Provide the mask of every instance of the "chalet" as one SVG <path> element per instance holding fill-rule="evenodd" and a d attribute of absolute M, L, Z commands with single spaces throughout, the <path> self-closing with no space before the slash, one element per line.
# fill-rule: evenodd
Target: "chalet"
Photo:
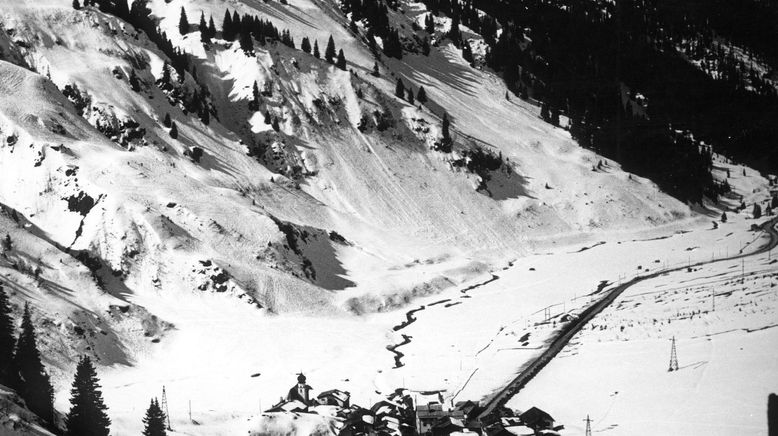
<path fill-rule="evenodd" d="M 441 418 L 433 425 L 432 430 L 432 436 L 449 436 L 454 433 L 459 433 L 465 430 L 465 425 L 463 419 L 455 418 L 448 416 Z"/>
<path fill-rule="evenodd" d="M 536 407 L 532 407 L 523 413 L 519 415 L 521 420 L 524 425 L 533 429 L 536 431 L 551 429 L 554 427 L 554 419 L 546 412 Z"/>
<path fill-rule="evenodd" d="M 281 400 L 280 402 L 275 405 L 271 408 L 265 411 L 270 413 L 275 412 L 303 412 L 307 411 L 308 407 L 300 401 L 293 400 L 289 401 L 285 400 Z"/>
<path fill-rule="evenodd" d="M 350 396 L 349 392 L 334 389 L 332 390 L 324 391 L 317 396 L 319 403 L 323 405 L 328 405 L 337 406 L 341 408 L 350 408 Z"/>
<path fill-rule="evenodd" d="M 444 410 L 443 405 L 439 403 L 434 402 L 426 405 L 417 405 L 416 410 L 416 426 L 417 430 L 420 435 L 432 435 L 434 426 L 446 418 L 453 418 L 463 423 L 465 416 L 462 410 L 455 409 L 453 410 Z M 461 428 L 465 428 L 463 424 Z"/>
<path fill-rule="evenodd" d="M 479 405 L 472 401 L 468 400 L 466 401 L 457 402 L 454 406 L 454 408 L 463 412 L 465 417 L 466 421 L 469 421 L 475 419 L 480 411 L 481 410 Z"/>

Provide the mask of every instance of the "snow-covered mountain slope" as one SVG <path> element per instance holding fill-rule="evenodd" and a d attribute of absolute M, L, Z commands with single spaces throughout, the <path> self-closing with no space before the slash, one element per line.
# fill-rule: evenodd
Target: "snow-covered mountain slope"
<path fill-rule="evenodd" d="M 301 365 L 328 380 L 354 379 L 352 392 L 371 393 L 370 382 L 385 390 L 396 387 L 396 376 L 374 381 L 398 314 L 356 318 L 353 314 L 387 311 L 442 290 L 487 279 L 487 272 L 519 257 L 601 239 L 602 234 L 665 234 L 709 220 L 658 190 L 652 182 L 621 171 L 618 164 L 577 146 L 566 131 L 540 121 L 537 107 L 510 96 L 498 76 L 469 66 L 445 39 L 428 56 L 406 53 L 402 60 L 382 58 L 378 77 L 371 74 L 376 60 L 331 0 L 250 1 L 162 0 L 148 4 L 174 46 L 190 54 L 193 68 L 182 75 L 172 71 L 171 85 L 159 85 L 168 56 L 133 26 L 92 6 L 74 11 L 69 0 L 0 0 L 0 203 L 0 232 L 19 242 L 0 268 L 16 305 L 30 299 L 37 317 L 52 325 L 41 335 L 58 390 L 57 407 L 67 408 L 67 383 L 77 353 L 95 353 L 106 375 L 106 398 L 114 413 L 114 428 L 138 430 L 137 408 L 164 383 L 175 386 L 179 400 L 231 391 L 229 406 L 242 419 L 255 407 L 242 404 L 256 394 L 243 375 L 262 372 L 263 399 L 274 398 L 292 364 Z M 298 44 L 306 36 L 317 41 L 322 54 L 330 34 L 347 57 L 349 72 L 276 42 L 255 46 L 255 56 L 247 56 L 237 43 L 218 39 L 204 47 L 198 29 L 182 37 L 176 28 L 182 6 L 194 25 L 202 12 L 220 26 L 225 10 L 257 15 L 290 32 Z M 462 167 L 466 150 L 484 149 L 500 162 L 495 169 L 473 172 Z M 393 96 L 397 77 L 416 91 L 423 85 L 431 102 L 416 106 Z M 420 4 L 408 2 L 390 17 L 410 37 L 412 23 L 424 12 Z M 206 125 L 185 102 L 206 88 L 214 111 Z M 207 435 L 238 429 L 224 410 L 209 409 Z M 436 150 L 444 111 L 450 116 L 455 146 L 451 154 Z M 362 364 L 345 368 L 324 364 L 344 353 Z M 255 80 L 263 93 L 259 110 L 248 110 Z M 176 125 L 177 139 L 164 124 L 167 114 Z M 265 113 L 278 121 L 278 131 L 265 122 Z"/>
<path fill-rule="evenodd" d="M 438 264 L 442 258 L 461 265 L 464 251 L 495 259 L 528 252 L 547 235 L 660 224 L 688 215 L 688 208 L 659 192 L 649 181 L 628 179 L 612 162 L 605 171 L 591 171 L 600 158 L 575 146 L 564 131 L 540 123 L 531 107 L 500 98 L 506 92 L 495 76 L 467 67 L 448 45 L 427 57 L 410 55 L 402 62 L 387 60 L 388 70 L 380 79 L 366 74 L 372 63 L 371 54 L 336 20 L 333 6 L 300 0 L 285 6 L 275 3 L 155 3 L 151 7 L 172 40 L 193 55 L 199 81 L 209 87 L 221 121 L 207 126 L 170 105 L 152 80 L 161 76 L 163 55 L 128 24 L 90 8 L 75 12 L 68 2 L 50 1 L 46 8 L 37 2 L 10 4 L 3 23 L 35 69 L 47 73 L 59 88 L 74 84 L 92 101 L 84 116 L 94 125 L 119 124 L 130 118 L 146 131 L 146 146 L 133 146 L 133 151 L 123 151 L 93 131 L 67 139 L 88 127 L 79 120 L 64 125 L 66 137 L 53 139 L 54 132 L 27 132 L 26 113 L 39 114 L 39 100 L 63 102 L 63 98 L 29 95 L 17 89 L 4 130 L 9 137 L 17 128 L 42 150 L 45 143 L 75 143 L 73 160 L 43 159 L 35 170 L 37 149 L 2 161 L 25 173 L 29 195 L 51 178 L 61 184 L 64 165 L 77 166 L 78 185 L 52 196 L 88 195 L 101 206 L 92 213 L 75 213 L 50 225 L 42 225 L 46 213 L 29 203 L 34 196 L 7 192 L 3 200 L 49 231 L 59 244 L 88 250 L 118 271 L 125 262 L 128 288 L 148 287 L 152 281 L 187 271 L 198 261 L 212 259 L 234 277 L 236 290 L 266 303 L 270 294 L 280 310 L 299 309 L 295 295 L 322 302 L 330 297 L 319 288 L 354 288 L 374 292 L 389 270 L 417 260 Z M 267 17 L 296 36 L 310 35 L 325 45 L 326 35 L 333 32 L 337 47 L 344 47 L 355 76 L 280 44 L 257 48 L 257 58 L 245 56 L 236 44 L 214 43 L 206 52 L 196 31 L 182 38 L 175 28 L 181 5 L 195 18 L 201 9 L 218 20 L 227 6 Z M 466 134 L 487 142 L 510 162 L 477 193 L 478 175 L 451 168 L 451 156 L 428 148 L 437 135 L 439 118 L 388 95 L 394 83 L 389 70 L 429 90 L 435 108 L 450 112 L 461 143 L 468 145 Z M 160 273 L 161 256 L 151 253 L 169 238 L 150 228 L 159 219 L 170 220 L 180 233 L 175 237 L 199 240 L 173 256 L 188 258 Z M 281 249 L 286 238 L 276 221 L 317 229 L 342 235 L 346 243 L 322 242 Z M 281 132 L 275 133 L 245 109 L 255 79 L 261 86 L 272 81 L 272 96 L 264 99 L 262 107 L 281 118 Z M 376 110 L 390 114 L 395 126 L 383 132 L 358 130 L 361 116 Z M 172 140 L 159 122 L 168 112 L 179 128 L 179 140 Z M 133 93 L 126 78 L 134 67 L 144 87 Z M 199 164 L 184 156 L 196 146 L 205 152 Z M 254 146 L 266 151 L 258 163 L 246 154 Z M 3 172 L 10 177 L 4 185 L 16 190 L 17 173 Z M 311 261 L 316 277 L 299 265 Z M 305 175 L 290 181 L 295 165 Z M 21 100 L 35 103 L 35 107 L 17 107 Z M 135 250 L 138 257 L 128 262 L 125 254 Z M 82 236 L 75 236 L 83 217 Z M 136 235 L 122 234 L 131 227 Z M 190 75 L 184 83 L 194 86 Z"/>
<path fill-rule="evenodd" d="M 52 436 L 52 433 L 46 430 L 45 424 L 34 414 L 27 409 L 23 400 L 10 390 L 4 386 L 0 385 L 0 408 L 3 412 L 0 415 L 0 431 L 3 435 L 12 436 Z"/>

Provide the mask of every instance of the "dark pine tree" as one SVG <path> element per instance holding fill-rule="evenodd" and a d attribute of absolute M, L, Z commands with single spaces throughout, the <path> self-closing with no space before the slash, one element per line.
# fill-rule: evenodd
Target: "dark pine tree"
<path fill-rule="evenodd" d="M 199 108 L 198 113 L 199 118 L 200 118 L 204 125 L 208 125 L 210 122 L 210 113 L 207 106 L 205 105 L 204 105 Z"/>
<path fill-rule="evenodd" d="M 548 121 L 551 119 L 550 108 L 548 103 L 544 103 L 542 106 L 541 111 L 541 118 L 546 121 Z"/>
<path fill-rule="evenodd" d="M 15 369 L 13 356 L 15 343 L 14 332 L 14 325 L 11 313 L 10 303 L 2 285 L 0 283 L 0 384 L 12 388 L 16 387 L 18 374 Z"/>
<path fill-rule="evenodd" d="M 347 67 L 347 65 L 344 53 L 342 49 L 340 49 L 338 53 L 336 64 L 336 66 L 340 69 L 345 71 Z"/>
<path fill-rule="evenodd" d="M 184 35 L 188 34 L 190 30 L 190 26 L 188 20 L 184 7 L 182 5 L 179 23 L 179 30 L 182 35 Z"/>
<path fill-rule="evenodd" d="M 72 406 L 66 418 L 66 436 L 108 436 L 110 421 L 106 413 L 107 408 L 104 404 L 96 371 L 89 357 L 84 355 L 77 364 L 75 377 L 72 385 L 70 402 Z"/>
<path fill-rule="evenodd" d="M 177 126 L 175 122 L 172 122 L 171 125 L 169 135 L 170 133 L 171 138 L 176 139 L 177 139 L 178 135 L 178 133 Z"/>
<path fill-rule="evenodd" d="M 257 81 L 254 81 L 252 91 L 252 101 L 249 102 L 249 110 L 254 111 L 258 111 L 260 106 L 261 99 L 260 94 L 258 87 Z"/>
<path fill-rule="evenodd" d="M 407 101 L 412 105 L 414 104 L 415 100 L 414 94 L 412 88 L 409 87 L 407 90 Z"/>
<path fill-rule="evenodd" d="M 242 24 L 241 18 L 237 11 L 238 10 L 234 10 L 232 16 L 232 30 L 234 37 L 233 35 L 232 41 L 239 34 Z"/>
<path fill-rule="evenodd" d="M 201 42 L 208 44 L 211 42 L 210 39 L 210 34 L 205 19 L 204 14 L 202 11 L 199 24 L 199 27 Z"/>
<path fill-rule="evenodd" d="M 171 68 L 169 64 L 168 64 L 166 60 L 163 65 L 162 73 L 162 77 L 160 80 L 163 89 L 170 87 L 171 83 Z"/>
<path fill-rule="evenodd" d="M 280 127 L 279 122 L 277 117 L 273 117 L 272 123 L 272 127 L 274 131 L 278 132 L 280 129 Z"/>
<path fill-rule="evenodd" d="M 463 41 L 462 44 L 462 53 L 463 59 L 467 61 L 468 63 L 472 64 L 474 60 L 472 50 L 470 45 L 468 41 Z"/>
<path fill-rule="evenodd" d="M 418 100 L 421 104 L 425 104 L 428 100 L 426 94 L 426 92 L 423 86 L 421 86 L 418 91 L 416 96 L 417 102 Z"/>
<path fill-rule="evenodd" d="M 166 417 L 159 404 L 156 398 L 154 398 L 146 412 L 146 416 L 143 418 L 144 428 L 142 435 L 145 436 L 166 436 Z"/>
<path fill-rule="evenodd" d="M 405 89 L 403 81 L 399 77 L 396 82 L 395 93 L 396 96 L 400 98 L 404 98 L 405 96 Z"/>
<path fill-rule="evenodd" d="M 13 248 L 13 242 L 9 234 L 7 233 L 2 243 L 4 253 L 5 252 L 10 252 Z"/>
<path fill-rule="evenodd" d="M 234 40 L 235 36 L 235 32 L 233 26 L 231 15 L 227 9 L 223 18 L 222 29 L 222 38 L 225 40 L 230 41 Z"/>
<path fill-rule="evenodd" d="M 325 60 L 330 63 L 333 63 L 336 54 L 335 49 L 335 45 L 334 40 L 332 36 L 330 36 L 327 46 L 325 50 Z"/>
<path fill-rule="evenodd" d="M 551 123 L 556 126 L 560 126 L 560 109 L 556 106 L 551 109 L 551 116 L 550 114 Z"/>
<path fill-rule="evenodd" d="M 311 53 L 311 47 L 310 42 L 308 37 L 304 37 L 302 40 L 301 45 L 301 50 L 306 53 L 309 54 Z"/>
<path fill-rule="evenodd" d="M 271 124 L 271 116 L 268 110 L 267 112 L 267 109 L 264 115 L 264 124 Z"/>
<path fill-rule="evenodd" d="M 74 9 L 79 10 L 81 9 L 81 6 L 78 0 L 73 0 L 72 5 Z"/>
<path fill-rule="evenodd" d="M 450 122 L 448 118 L 447 113 L 444 113 L 441 130 L 442 138 L 443 150 L 448 152 L 451 148 L 451 144 L 452 142 L 449 129 L 450 127 Z"/>
<path fill-rule="evenodd" d="M 433 16 L 431 13 L 428 13 L 425 19 L 425 29 L 430 35 L 434 34 L 435 26 L 435 24 Z"/>
<path fill-rule="evenodd" d="M 129 79 L 129 83 L 133 91 L 138 92 L 139 92 L 141 88 L 140 86 L 140 82 L 138 78 L 134 69 L 132 69 L 130 75 Z"/>
<path fill-rule="evenodd" d="M 318 41 L 314 41 L 313 54 L 314 57 L 318 59 L 320 59 L 320 53 L 318 43 Z"/>
<path fill-rule="evenodd" d="M 453 14 L 451 28 L 448 34 L 449 38 L 451 39 L 455 46 L 459 47 L 461 40 L 461 33 L 459 27 L 460 21 L 459 14 Z"/>
<path fill-rule="evenodd" d="M 215 37 L 216 33 L 216 30 L 212 15 L 209 17 L 208 30 L 208 36 L 209 40 L 214 37 Z"/>
<path fill-rule="evenodd" d="M 53 390 L 49 377 L 44 368 L 37 345 L 36 336 L 29 309 L 29 305 L 25 304 L 20 333 L 16 345 L 16 349 L 14 357 L 14 366 L 18 368 L 20 381 L 19 395 L 24 399 L 29 409 L 45 421 L 52 422 L 53 418 Z"/>
<path fill-rule="evenodd" d="M 253 43 L 253 39 L 249 30 L 247 26 L 243 26 L 243 28 L 241 29 L 239 41 L 241 48 L 245 54 L 250 56 L 253 55 L 254 51 Z"/>
<path fill-rule="evenodd" d="M 169 128 L 171 127 L 171 119 L 169 113 L 166 113 L 163 123 L 164 127 Z"/>

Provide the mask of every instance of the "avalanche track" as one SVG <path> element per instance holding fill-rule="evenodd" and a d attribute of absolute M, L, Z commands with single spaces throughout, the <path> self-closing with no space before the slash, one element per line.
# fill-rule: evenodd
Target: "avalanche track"
<path fill-rule="evenodd" d="M 769 234 L 771 241 L 753 252 L 708 261 L 704 261 L 684 266 L 664 269 L 645 275 L 636 277 L 614 288 L 598 301 L 584 310 L 577 320 L 566 323 L 552 340 L 548 348 L 536 358 L 528 363 L 522 371 L 506 386 L 488 401 L 478 420 L 486 424 L 493 420 L 492 415 L 517 393 L 541 371 L 567 344 L 585 325 L 611 304 L 627 289 L 636 284 L 665 274 L 699 266 L 749 257 L 762 254 L 778 246 L 778 229 L 777 231 L 778 217 L 761 224 L 761 229 Z"/>

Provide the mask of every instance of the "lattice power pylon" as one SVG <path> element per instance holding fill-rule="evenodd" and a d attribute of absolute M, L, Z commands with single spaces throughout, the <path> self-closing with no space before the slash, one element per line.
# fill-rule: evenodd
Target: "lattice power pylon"
<path fill-rule="evenodd" d="M 679 369 L 677 357 L 676 346 L 676 341 L 674 337 L 674 335 L 672 338 L 671 353 L 669 366 L 668 371 L 673 372 L 671 371 L 676 371 Z"/>
<path fill-rule="evenodd" d="M 171 425 L 170 422 L 170 417 L 168 408 L 168 404 L 165 387 L 163 386 L 162 398 L 162 402 L 161 407 L 163 411 L 165 414 L 167 422 L 167 429 L 168 431 L 172 431 Z"/>
<path fill-rule="evenodd" d="M 585 420 L 584 418 L 584 420 L 586 424 L 585 432 L 585 436 L 592 436 L 591 423 L 592 422 L 588 414 Z"/>

